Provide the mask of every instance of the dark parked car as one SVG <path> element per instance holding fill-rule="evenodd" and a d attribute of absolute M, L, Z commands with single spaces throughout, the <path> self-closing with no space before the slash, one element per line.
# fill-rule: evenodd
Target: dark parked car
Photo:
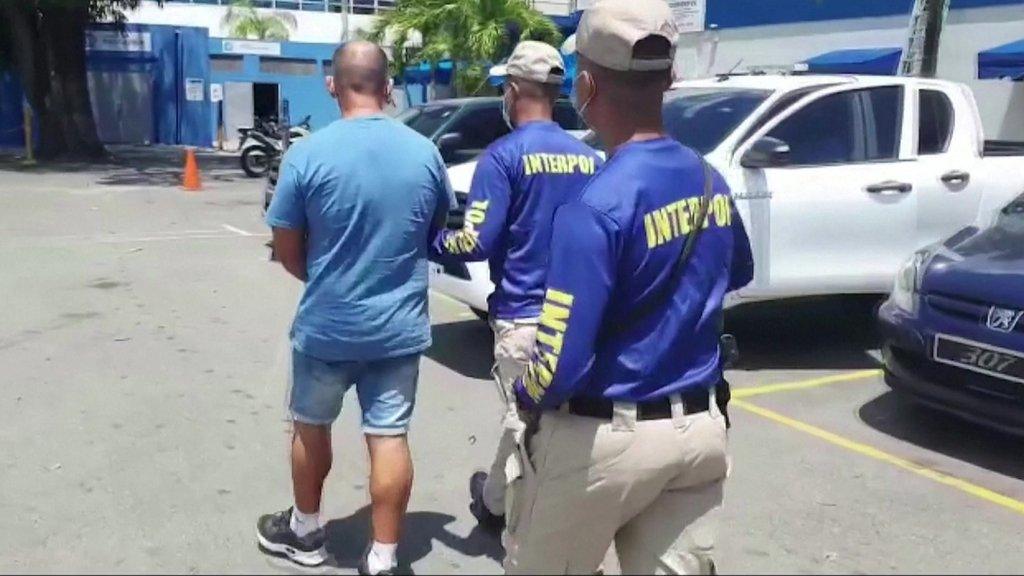
<path fill-rule="evenodd" d="M 498 97 L 477 97 L 436 101 L 412 107 L 399 114 L 397 118 L 421 134 L 429 138 L 438 146 L 446 163 L 450 165 L 472 160 L 492 143 L 510 132 L 501 112 L 502 99 Z M 580 130 L 583 126 L 570 101 L 560 99 L 556 104 L 555 119 L 565 130 Z"/>
<path fill-rule="evenodd" d="M 501 97 L 475 97 L 436 101 L 412 107 L 400 113 L 396 118 L 433 141 L 438 147 L 447 165 L 467 162 L 475 158 L 492 143 L 510 132 L 501 112 L 502 101 Z M 554 117 L 556 122 L 566 130 L 581 130 L 583 125 L 569 100 L 559 100 L 556 104 Z M 276 185 L 281 157 L 275 157 L 269 162 L 267 182 L 264 193 L 264 210 L 268 207 Z"/>
<path fill-rule="evenodd" d="M 879 319 L 884 338 L 883 350 L 887 383 L 895 390 L 906 394 L 928 405 L 989 427 L 1024 435 L 1024 256 L 1024 198 L 1023 194 L 1000 211 L 995 223 L 988 228 L 968 227 L 942 243 L 918 252 L 900 272 L 892 296 L 879 310 Z"/>

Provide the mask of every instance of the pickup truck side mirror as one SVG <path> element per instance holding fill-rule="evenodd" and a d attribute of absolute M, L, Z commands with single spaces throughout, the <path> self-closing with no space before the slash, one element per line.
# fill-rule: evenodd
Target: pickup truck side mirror
<path fill-rule="evenodd" d="M 766 168 L 784 166 L 789 163 L 790 151 L 790 146 L 785 142 L 776 138 L 768 137 L 763 137 L 754 143 L 744 154 L 741 159 L 740 164 L 745 168 Z"/>
<path fill-rule="evenodd" d="M 444 157 L 458 150 L 463 143 L 464 139 L 463 134 L 455 132 L 456 133 L 447 133 L 439 137 L 436 144 Z"/>

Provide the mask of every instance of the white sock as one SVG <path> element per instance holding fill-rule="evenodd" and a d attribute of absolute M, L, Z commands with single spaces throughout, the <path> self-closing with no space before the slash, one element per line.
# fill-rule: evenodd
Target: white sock
<path fill-rule="evenodd" d="M 301 538 L 321 528 L 319 512 L 309 514 L 301 512 L 297 507 L 293 509 L 290 521 L 290 529 Z"/>
<path fill-rule="evenodd" d="M 397 566 L 397 560 L 396 556 L 397 544 L 385 544 L 374 541 L 367 557 L 367 567 L 370 574 L 376 574 L 382 571 L 395 569 Z"/>

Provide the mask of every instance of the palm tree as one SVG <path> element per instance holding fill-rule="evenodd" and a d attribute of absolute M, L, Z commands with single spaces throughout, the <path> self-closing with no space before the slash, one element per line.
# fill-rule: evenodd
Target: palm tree
<path fill-rule="evenodd" d="M 394 9 L 383 14 L 375 23 L 367 37 L 378 43 L 388 41 L 394 47 L 393 56 L 396 73 L 402 73 L 411 56 L 403 49 L 410 39 L 418 35 L 422 38 L 422 47 L 413 54 L 419 61 L 435 62 L 447 58 L 459 63 L 455 84 L 461 94 L 475 94 L 483 87 L 486 74 L 486 66 L 498 62 L 509 55 L 519 39 L 541 40 L 557 47 L 562 37 L 553 21 L 533 8 L 527 0 L 399 0 Z"/>
<path fill-rule="evenodd" d="M 260 13 L 254 6 L 252 0 L 235 0 L 222 19 L 222 25 L 229 30 L 229 34 L 235 38 L 284 41 L 290 37 L 290 30 L 294 30 L 298 26 L 295 16 L 289 12 L 283 11 L 276 11 L 269 13 Z"/>

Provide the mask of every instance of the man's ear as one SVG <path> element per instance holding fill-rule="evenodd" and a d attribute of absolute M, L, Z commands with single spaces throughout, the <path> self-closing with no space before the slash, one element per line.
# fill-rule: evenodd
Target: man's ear
<path fill-rule="evenodd" d="M 333 76 L 325 76 L 325 85 L 329 94 L 333 98 L 337 98 L 334 80 Z"/>

